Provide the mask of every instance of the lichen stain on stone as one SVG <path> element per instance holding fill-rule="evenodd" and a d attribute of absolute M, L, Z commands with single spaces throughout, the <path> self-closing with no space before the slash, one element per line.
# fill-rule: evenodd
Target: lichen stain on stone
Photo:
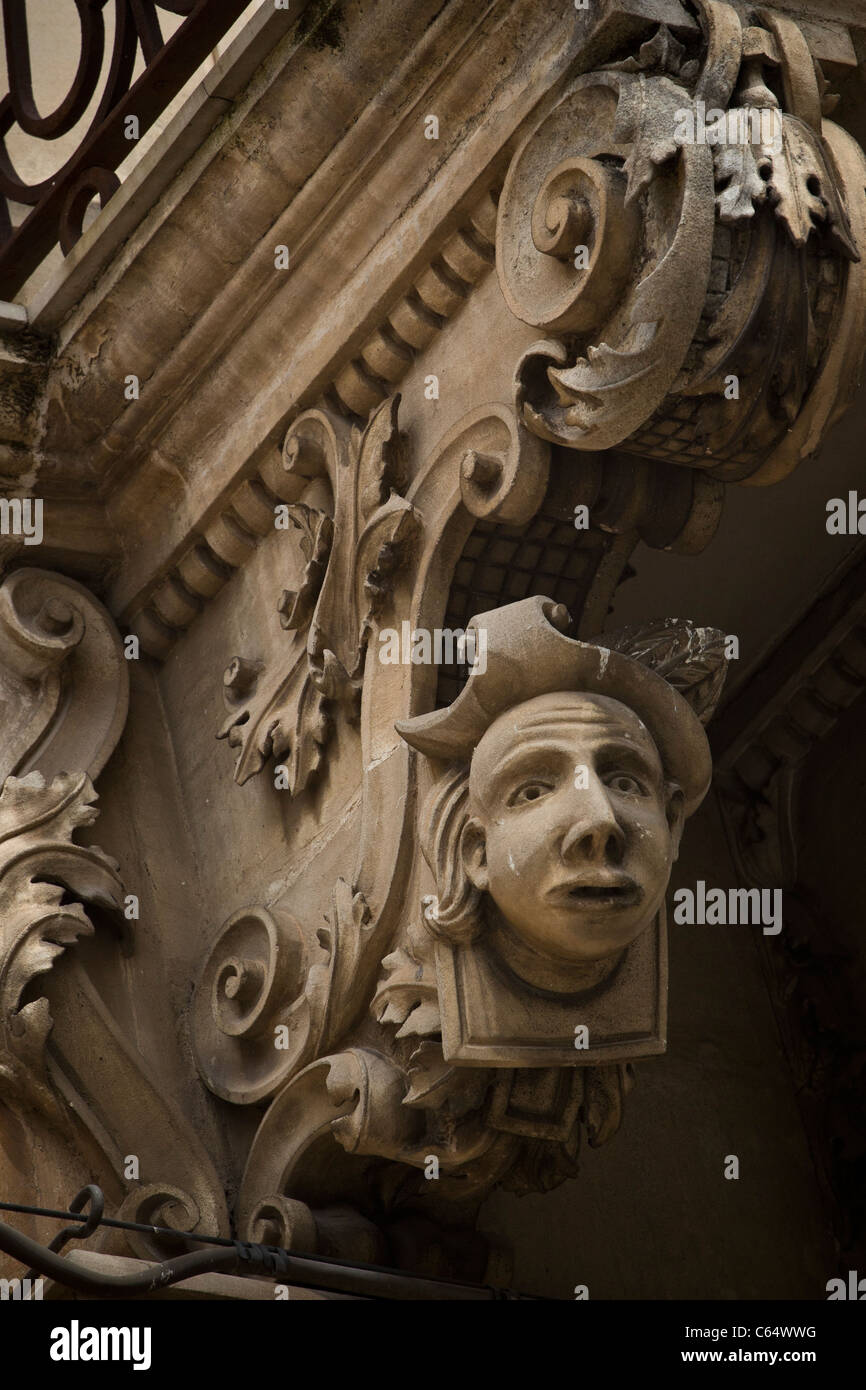
<path fill-rule="evenodd" d="M 341 26 L 344 20 L 342 4 L 333 4 L 328 0 L 315 0 L 307 7 L 299 21 L 297 35 L 299 42 L 306 43 L 314 50 L 321 50 L 327 47 L 341 52 L 345 44 Z"/>
<path fill-rule="evenodd" d="M 19 426 L 30 419 L 35 408 L 39 391 L 39 383 L 28 374 L 23 373 L 10 375 L 3 385 L 2 414 L 4 419 Z"/>

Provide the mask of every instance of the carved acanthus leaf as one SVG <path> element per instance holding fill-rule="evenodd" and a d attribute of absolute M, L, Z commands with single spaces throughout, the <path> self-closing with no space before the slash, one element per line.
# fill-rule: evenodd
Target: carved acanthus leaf
<path fill-rule="evenodd" d="M 851 236 L 847 219 L 835 185 L 835 181 L 820 146 L 819 137 L 801 121 L 786 114 L 782 119 L 782 151 L 772 157 L 772 170 L 768 186 L 777 216 L 783 222 L 796 246 L 803 246 L 818 223 L 829 225 L 840 248 L 853 260 L 860 260 Z"/>
<path fill-rule="evenodd" d="M 429 967 L 418 961 L 401 947 L 383 959 L 386 974 L 377 991 L 370 1008 L 380 1023 L 398 1025 L 397 1037 L 413 1036 L 428 1037 L 439 1035 L 441 1027 L 436 980 Z"/>
<path fill-rule="evenodd" d="M 400 398 L 399 393 L 386 401 L 373 414 L 368 424 L 363 430 L 353 426 L 350 446 L 353 462 L 357 470 L 358 519 L 361 525 L 370 518 L 375 511 L 387 501 L 392 492 L 401 492 L 405 489 L 406 478 L 398 428 L 398 413 Z"/>
<path fill-rule="evenodd" d="M 396 1025 L 395 1039 L 419 1039 L 409 1056 L 405 1071 L 411 1084 L 401 1103 L 410 1108 L 445 1111 L 455 1121 L 479 1109 L 490 1082 L 490 1075 L 482 1068 L 457 1067 L 444 1060 L 441 1038 L 442 1027 L 438 987 L 433 959 L 421 960 L 410 950 L 400 946 L 381 961 L 386 972 L 371 1003 L 371 1011 L 382 1026 Z"/>
<path fill-rule="evenodd" d="M 700 65 L 696 59 L 687 60 L 685 47 L 673 35 L 667 25 L 661 23 L 653 37 L 642 44 L 636 57 L 632 56 L 626 59 L 605 65 L 609 70 L 631 73 L 648 72 L 666 72 L 681 76 L 686 81 L 691 81 L 697 76 Z"/>
<path fill-rule="evenodd" d="M 300 693 L 296 699 L 289 697 L 284 699 L 272 723 L 268 724 L 260 749 L 263 762 L 271 755 L 286 772 L 287 789 L 293 797 L 303 789 L 320 766 L 331 726 L 326 707 L 326 696 L 317 689 L 308 677 L 302 681 Z"/>
<path fill-rule="evenodd" d="M 706 127 L 707 142 L 713 146 L 717 205 L 721 221 L 728 225 L 742 225 L 754 217 L 755 209 L 769 202 L 796 247 L 802 247 L 819 225 L 827 226 L 844 254 L 854 260 L 860 259 L 849 229 L 848 220 L 818 136 L 810 127 L 795 117 L 770 108 L 759 114 L 770 118 L 777 142 L 748 138 L 757 113 L 755 109 L 732 108 Z"/>
<path fill-rule="evenodd" d="M 419 525 L 419 516 L 399 491 L 406 483 L 397 420 L 399 395 L 383 403 L 362 431 L 317 410 L 299 417 L 290 428 L 283 450 L 289 469 L 310 469 L 319 486 L 327 476 L 333 500 L 333 514 L 301 500 L 287 508 L 306 564 L 298 590 L 284 590 L 278 605 L 282 628 L 307 637 L 304 648 L 296 640 L 288 656 L 288 668 L 257 675 L 241 693 L 225 692 L 231 716 L 217 735 L 240 749 L 234 777 L 240 784 L 260 771 L 271 756 L 287 767 L 285 788 L 293 797 L 302 792 L 320 766 L 333 723 L 334 705 L 341 703 L 348 718 L 356 719 L 366 646 L 373 621 L 380 612 Z M 257 664 L 235 658 L 226 677 L 240 665 L 248 669 Z"/>
<path fill-rule="evenodd" d="M 45 1073 L 44 1048 L 52 1023 L 46 998 L 22 1002 L 32 980 L 50 970 L 57 956 L 70 944 L 94 929 L 80 902 L 63 902 L 68 894 L 109 909 L 121 910 L 123 899 L 116 863 L 96 847 L 84 848 L 73 843 L 74 830 L 92 823 L 97 814 L 92 802 L 97 798 L 87 775 L 60 774 L 49 784 L 40 773 L 31 773 L 23 778 L 7 777 L 0 794 L 0 1089 L 37 1108 L 49 1118 L 56 1118 L 56 1103 Z"/>
<path fill-rule="evenodd" d="M 728 225 L 736 225 L 754 216 L 754 209 L 767 199 L 768 184 L 761 176 L 760 169 L 767 167 L 765 158 L 757 157 L 752 145 L 744 140 L 731 143 L 717 143 L 714 153 L 715 180 L 717 189 L 715 201 L 722 221 Z M 724 128 L 724 116 L 718 124 Z M 747 112 L 734 113 L 746 117 Z"/>
<path fill-rule="evenodd" d="M 322 1013 L 326 1020 L 322 1032 L 323 1045 L 339 1036 L 353 1012 L 358 1012 L 353 987 L 357 968 L 375 923 L 365 896 L 347 880 L 338 877 L 334 887 L 331 911 L 327 918 L 328 925 L 318 931 L 319 944 L 328 952 L 327 983 L 322 979 Z M 308 983 L 308 995 L 313 984 L 312 978 Z"/>
<path fill-rule="evenodd" d="M 358 542 L 358 572 L 362 580 L 362 589 L 365 601 L 362 609 L 360 627 L 361 639 L 365 642 L 372 620 L 380 610 L 392 586 L 394 576 L 404 557 L 407 545 L 412 541 L 418 530 L 418 518 L 410 503 L 393 492 L 388 499 L 373 513 Z"/>
<path fill-rule="evenodd" d="M 229 745 L 240 749 L 235 769 L 235 780 L 241 785 L 261 770 L 272 756 L 286 769 L 288 791 L 294 796 L 302 790 L 320 765 L 330 729 L 326 698 L 313 682 L 302 650 L 286 677 L 274 691 L 253 689 L 248 699 L 239 706 L 233 704 L 231 714 L 216 737 L 228 739 Z"/>
<path fill-rule="evenodd" d="M 278 606 L 282 627 L 287 630 L 303 629 L 309 623 L 322 585 L 333 538 L 333 521 L 328 515 L 303 503 L 296 503 L 288 507 L 289 518 L 300 533 L 301 550 L 307 562 L 300 588 L 296 592 L 285 590 Z"/>
<path fill-rule="evenodd" d="M 605 636 L 604 640 L 610 648 L 630 656 L 646 665 L 680 691 L 704 724 L 709 720 L 720 697 L 727 671 L 726 636 L 720 630 L 696 626 L 687 620 L 661 619 L 651 623 L 626 627 Z"/>
<path fill-rule="evenodd" d="M 624 167 L 629 179 L 625 199 L 628 204 L 652 181 L 657 168 L 679 153 L 676 137 L 677 122 L 683 110 L 691 108 L 691 101 L 686 90 L 666 77 L 646 78 L 641 74 L 632 82 L 622 84 L 614 128 L 615 140 L 631 145 Z"/>
<path fill-rule="evenodd" d="M 458 1069 L 444 1060 L 441 1043 L 431 1039 L 424 1039 L 410 1056 L 406 1071 L 412 1084 L 403 1101 L 403 1105 L 436 1108 L 452 1095 L 454 1079 Z M 480 1097 L 474 1102 L 479 1104 Z"/>
<path fill-rule="evenodd" d="M 384 403 L 375 413 L 364 431 L 353 429 L 351 447 L 357 471 L 357 503 L 354 566 L 356 581 L 355 601 L 357 605 L 357 671 L 373 619 L 379 612 L 419 525 L 419 518 L 410 503 L 401 495 L 406 486 L 406 472 L 397 422 L 400 396 L 396 395 Z"/>

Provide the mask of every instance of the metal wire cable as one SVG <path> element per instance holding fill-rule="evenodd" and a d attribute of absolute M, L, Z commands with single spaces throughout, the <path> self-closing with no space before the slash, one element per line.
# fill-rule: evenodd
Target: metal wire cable
<path fill-rule="evenodd" d="M 102 1214 L 104 1199 L 101 1190 L 93 1185 L 79 1192 L 71 1205 L 81 1207 L 85 1201 L 91 1202 L 91 1211 L 62 1210 L 0 1202 L 2 1211 L 82 1223 L 88 1227 L 86 1233 L 69 1226 L 47 1248 L 0 1221 L 0 1249 L 34 1269 L 77 1291 L 119 1297 L 155 1292 L 197 1274 L 218 1271 L 244 1273 L 260 1272 L 309 1288 L 376 1299 L 441 1300 L 488 1300 L 520 1298 L 518 1294 L 485 1286 L 410 1274 L 386 1267 L 312 1255 L 300 1255 L 286 1249 L 109 1218 Z M 89 1235 L 102 1226 L 222 1247 L 214 1250 L 195 1250 L 128 1275 L 114 1276 L 90 1271 L 57 1253 L 62 1241 L 80 1235 Z"/>

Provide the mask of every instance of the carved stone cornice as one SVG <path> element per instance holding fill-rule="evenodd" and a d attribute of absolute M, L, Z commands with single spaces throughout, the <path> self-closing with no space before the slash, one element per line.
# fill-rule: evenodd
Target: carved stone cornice
<path fill-rule="evenodd" d="M 381 403 L 446 321 L 458 311 L 479 279 L 492 267 L 496 204 L 488 192 L 462 228 L 447 242 L 408 293 L 404 293 L 364 344 L 358 356 L 342 368 L 323 395 L 349 415 L 364 418 Z M 257 472 L 237 488 L 222 511 L 154 590 L 146 607 L 129 618 L 148 655 L 164 658 L 181 632 L 190 625 L 206 603 L 253 553 L 258 542 L 274 529 L 274 506 L 279 502 L 295 502 L 299 495 L 297 476 L 284 454 L 267 456 Z"/>
<path fill-rule="evenodd" d="M 352 414 L 365 418 L 390 392 L 409 370 L 416 356 L 430 344 L 438 329 L 459 310 L 473 288 L 493 265 L 498 188 L 486 193 L 467 221 L 443 246 L 440 252 L 367 340 L 356 358 L 340 371 L 333 384 L 333 392 L 340 404 Z"/>
<path fill-rule="evenodd" d="M 415 37 L 382 6 L 346 19 L 340 60 L 355 76 L 323 110 L 317 145 L 303 148 L 310 168 L 292 163 L 296 141 L 279 139 L 325 86 L 333 52 L 285 43 L 275 49 L 221 126 L 63 327 L 47 396 L 42 403 L 42 437 L 37 453 L 73 494 L 90 474 L 97 478 L 124 555 L 108 601 L 113 613 L 132 624 L 161 582 L 203 541 L 222 513 L 229 513 L 231 539 L 215 538 L 216 570 L 205 562 L 201 588 L 225 579 L 262 533 L 237 493 L 269 471 L 290 418 L 317 403 L 339 378 L 349 407 L 368 409 L 382 399 L 407 362 L 388 322 L 411 350 L 453 312 L 488 265 L 492 225 L 488 194 L 501 176 L 502 146 L 541 90 L 541 78 L 490 119 L 479 120 L 504 72 L 499 60 L 517 66 L 518 7 L 459 3 L 444 7 L 413 9 Z M 163 592 L 152 635 L 153 650 L 163 653 L 203 595 L 180 573 L 180 593 Z M 431 108 L 449 112 L 440 141 L 425 141 L 419 83 Z M 179 235 L 186 245 L 184 285 L 153 293 L 174 264 Z M 396 70 L 384 90 L 372 76 L 394 45 Z M 129 370 L 142 382 L 141 401 L 123 401 L 122 383 Z M 237 174 L 236 205 L 228 208 L 223 193 L 226 166 Z M 291 251 L 288 271 L 274 271 L 274 247 L 281 243 Z M 262 169 L 277 153 L 287 166 L 282 178 Z M 148 524 L 157 501 L 162 520 L 155 534 Z M 237 410 L 240 397 L 256 401 L 255 411 Z M 228 368 L 232 384 L 209 377 Z M 544 35 L 543 17 L 535 15 L 532 30 Z M 142 521 L 148 528 L 148 546 L 139 544 Z M 552 51 L 555 67 L 568 58 Z"/>

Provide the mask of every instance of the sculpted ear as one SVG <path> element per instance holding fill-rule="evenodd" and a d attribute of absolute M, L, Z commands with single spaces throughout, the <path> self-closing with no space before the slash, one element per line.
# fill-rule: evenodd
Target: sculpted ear
<path fill-rule="evenodd" d="M 486 891 L 489 883 L 486 854 L 486 842 L 483 825 L 472 816 L 467 821 L 463 829 L 460 842 L 460 851 L 465 872 L 473 886 L 480 891 Z"/>
<path fill-rule="evenodd" d="M 668 782 L 665 784 L 666 796 L 666 816 L 670 831 L 672 846 L 672 859 L 677 860 L 684 823 L 684 798 L 682 790 L 676 783 Z"/>

